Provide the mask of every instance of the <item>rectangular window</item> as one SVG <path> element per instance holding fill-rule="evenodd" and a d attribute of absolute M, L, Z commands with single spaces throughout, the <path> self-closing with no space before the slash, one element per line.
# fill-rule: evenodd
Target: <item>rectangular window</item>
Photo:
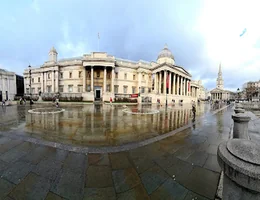
<path fill-rule="evenodd" d="M 124 74 L 124 78 L 126 81 L 127 77 L 127 73 Z"/>
<path fill-rule="evenodd" d="M 110 85 L 109 83 L 106 87 L 106 91 L 109 92 L 110 92 Z"/>
<path fill-rule="evenodd" d="M 100 76 L 100 71 L 95 72 L 97 73 L 97 78 L 101 77 Z"/>
<path fill-rule="evenodd" d="M 87 92 L 90 92 L 91 90 L 91 86 L 89 85 L 87 85 Z"/>
<path fill-rule="evenodd" d="M 136 75 L 133 75 L 133 80 L 135 80 Z"/>
<path fill-rule="evenodd" d="M 38 82 L 40 82 L 40 77 L 38 77 Z"/>
<path fill-rule="evenodd" d="M 61 85 L 59 87 L 59 92 L 63 93 L 64 91 L 64 87 L 65 86 Z"/>
<path fill-rule="evenodd" d="M 148 93 L 151 93 L 151 88 L 148 88 Z"/>
<path fill-rule="evenodd" d="M 52 74 L 48 73 L 48 79 L 50 79 L 50 75 Z"/>
<path fill-rule="evenodd" d="M 32 83 L 34 83 L 34 78 L 32 78 Z"/>
<path fill-rule="evenodd" d="M 35 92 L 35 88 L 31 88 L 32 94 L 36 93 Z"/>
<path fill-rule="evenodd" d="M 120 86 L 116 85 L 114 87 L 114 91 L 117 95 L 119 88 L 119 87 Z"/>
<path fill-rule="evenodd" d="M 72 78 L 72 72 L 69 72 L 69 78 Z"/>
<path fill-rule="evenodd" d="M 73 92 L 73 85 L 68 85 L 68 92 Z"/>
<path fill-rule="evenodd" d="M 136 90 L 136 87 L 132 87 L 132 94 L 135 94 Z"/>
<path fill-rule="evenodd" d="M 142 80 L 145 80 L 145 75 L 142 75 Z"/>
<path fill-rule="evenodd" d="M 145 87 L 141 87 L 141 93 L 145 93 Z"/>
<path fill-rule="evenodd" d="M 107 78 L 110 79 L 111 79 L 111 73 L 109 71 L 107 74 Z"/>
<path fill-rule="evenodd" d="M 127 94 L 127 92 L 128 86 L 124 86 L 124 93 Z"/>
<path fill-rule="evenodd" d="M 47 86 L 47 92 L 50 93 L 51 93 L 51 86 Z"/>
<path fill-rule="evenodd" d="M 78 85 L 78 92 L 81 93 L 83 92 L 83 85 Z"/>
<path fill-rule="evenodd" d="M 115 73 L 115 78 L 118 79 L 118 72 Z"/>
<path fill-rule="evenodd" d="M 63 72 L 61 72 L 60 75 L 60 79 L 63 79 Z"/>
<path fill-rule="evenodd" d="M 79 78 L 82 78 L 82 71 L 79 71 Z"/>

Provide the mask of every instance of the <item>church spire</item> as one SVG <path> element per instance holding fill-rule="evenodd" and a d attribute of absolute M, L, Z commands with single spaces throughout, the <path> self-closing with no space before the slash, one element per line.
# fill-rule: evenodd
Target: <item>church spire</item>
<path fill-rule="evenodd" d="M 219 69 L 217 81 L 217 88 L 222 89 L 224 88 L 224 82 L 222 76 L 221 63 L 219 65 Z"/>
<path fill-rule="evenodd" d="M 222 75 L 221 64 L 220 62 L 219 66 L 219 70 L 218 74 L 221 75 Z"/>

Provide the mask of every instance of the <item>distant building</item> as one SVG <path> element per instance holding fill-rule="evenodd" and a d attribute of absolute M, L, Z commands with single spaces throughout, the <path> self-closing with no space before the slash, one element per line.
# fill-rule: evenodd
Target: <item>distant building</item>
<path fill-rule="evenodd" d="M 207 91 L 205 87 L 203 85 L 201 80 L 197 80 L 199 81 L 191 81 L 195 84 L 196 84 L 198 88 L 198 92 L 197 97 L 199 100 L 204 100 L 208 99 L 207 95 Z"/>
<path fill-rule="evenodd" d="M 16 95 L 16 74 L 14 72 L 10 72 L 6 70 L 2 69 L 0 69 L 0 101 L 12 99 L 10 100 L 13 100 L 15 95 Z"/>
<path fill-rule="evenodd" d="M 258 81 L 251 81 L 247 82 L 244 84 L 243 85 L 243 92 L 246 99 L 254 101 L 259 101 L 260 99 L 260 80 Z"/>
<path fill-rule="evenodd" d="M 16 76 L 16 95 L 19 96 L 23 96 L 24 94 L 24 80 L 23 76 L 17 75 Z"/>
<path fill-rule="evenodd" d="M 216 88 L 210 91 L 211 95 L 211 99 L 214 100 L 226 100 L 235 99 L 235 93 L 231 91 L 225 90 L 224 87 L 224 81 L 222 77 L 221 64 L 219 66 L 219 70 L 217 79 L 216 84 Z"/>
<path fill-rule="evenodd" d="M 104 52 L 94 52 L 78 57 L 58 60 L 57 57 L 58 54 L 55 48 L 52 48 L 49 53 L 49 60 L 42 65 L 31 69 L 31 93 L 36 96 L 41 92 L 42 96 L 54 96 L 58 94 L 62 96 L 82 96 L 84 101 L 109 101 L 110 98 L 121 97 L 137 97 L 137 94 L 141 94 L 139 100 L 156 103 L 159 99 L 161 103 L 170 102 L 174 100 L 177 102 L 189 103 L 193 100 L 197 101 L 199 85 L 193 82 L 191 74 L 182 67 L 175 64 L 175 60 L 173 55 L 166 45 L 159 54 L 156 62 L 137 61 L 137 62 L 114 57 Z M 24 87 L 26 94 L 30 94 L 29 79 L 29 70 L 25 69 L 24 73 L 25 83 Z"/>

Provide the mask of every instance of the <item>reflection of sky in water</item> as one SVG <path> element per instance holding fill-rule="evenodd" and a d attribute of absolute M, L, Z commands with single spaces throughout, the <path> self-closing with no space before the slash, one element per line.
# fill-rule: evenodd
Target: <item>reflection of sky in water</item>
<path fill-rule="evenodd" d="M 128 110 L 159 110 L 160 112 L 156 114 L 151 114 L 147 115 L 143 114 L 140 115 L 124 113 L 122 106 L 98 105 L 76 105 L 72 107 L 64 107 L 66 111 L 58 114 L 46 114 L 42 115 L 36 114 L 29 114 L 26 109 L 20 107 L 18 113 L 24 117 L 21 121 L 27 121 L 21 125 L 19 129 L 24 134 L 45 139 L 51 141 L 80 144 L 84 145 L 105 146 L 117 145 L 139 141 L 140 141 L 166 133 L 181 127 L 189 123 L 192 119 L 191 106 L 173 108 L 175 107 L 164 108 L 166 107 L 148 106 L 128 106 Z M 208 105 L 200 104 L 202 105 L 197 107 L 197 115 L 200 115 L 208 109 Z"/>

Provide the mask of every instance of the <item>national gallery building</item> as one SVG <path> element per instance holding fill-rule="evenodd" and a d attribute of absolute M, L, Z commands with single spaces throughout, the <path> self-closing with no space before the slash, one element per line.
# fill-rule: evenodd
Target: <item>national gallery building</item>
<path fill-rule="evenodd" d="M 114 57 L 104 52 L 94 52 L 78 57 L 57 60 L 58 53 L 54 47 L 49 51 L 49 60 L 42 65 L 31 69 L 31 77 L 29 74 L 29 69 L 25 69 L 24 73 L 25 83 L 25 90 L 26 94 L 38 95 L 40 92 L 42 96 L 54 96 L 58 94 L 62 96 L 82 96 L 84 101 L 108 101 L 117 97 L 137 98 L 140 103 L 145 101 L 155 103 L 159 101 L 163 103 L 167 101 L 171 103 L 173 99 L 176 102 L 190 103 L 193 100 L 197 100 L 199 85 L 195 82 L 193 82 L 191 74 L 182 67 L 175 64 L 175 60 L 173 55 L 166 45 L 159 54 L 156 62 L 147 62 L 141 60 L 137 62 Z M 31 90 L 30 87 L 30 78 L 31 80 Z M 140 98 L 137 97 L 139 93 Z"/>

